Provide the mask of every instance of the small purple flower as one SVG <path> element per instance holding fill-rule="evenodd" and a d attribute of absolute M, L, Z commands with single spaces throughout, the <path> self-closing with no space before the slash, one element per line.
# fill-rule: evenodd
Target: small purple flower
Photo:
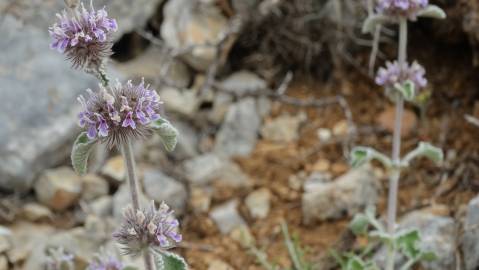
<path fill-rule="evenodd" d="M 107 142 L 110 146 L 122 144 L 126 139 L 132 139 L 146 136 L 151 133 L 150 123 L 158 119 L 160 112 L 162 103 L 156 91 L 149 88 L 149 84 L 145 86 L 143 79 L 140 84 L 134 86 L 130 80 L 124 85 L 118 82 L 115 86 L 106 88 L 101 85 L 98 93 L 88 90 L 87 91 L 89 95 L 88 99 L 82 96 L 78 98 L 83 110 L 78 114 L 79 122 L 79 126 L 87 130 L 87 136 L 92 140 L 97 138 Z"/>
<path fill-rule="evenodd" d="M 179 232 L 179 221 L 174 217 L 173 212 L 163 201 L 157 210 L 153 201 L 152 201 L 149 207 L 141 210 L 135 210 L 130 206 L 125 209 L 124 214 L 124 221 L 118 231 L 112 235 L 122 246 L 126 254 L 139 255 L 145 248 L 155 248 L 161 250 L 166 250 L 175 246 L 175 244 L 182 241 L 182 236 Z"/>
<path fill-rule="evenodd" d="M 123 263 L 113 256 L 105 254 L 104 252 L 101 253 L 96 255 L 95 257 L 90 263 L 86 269 L 87 270 L 122 270 L 124 266 Z"/>
<path fill-rule="evenodd" d="M 378 4 L 376 9 L 378 13 L 384 14 L 389 16 L 398 17 L 404 17 L 408 18 L 412 20 L 416 20 L 418 12 L 423 9 L 429 4 L 429 0 L 378 0 Z"/>
<path fill-rule="evenodd" d="M 66 251 L 61 247 L 57 248 L 51 248 L 47 250 L 47 256 L 45 266 L 46 270 L 54 270 L 73 269 L 74 265 L 74 255 Z"/>
<path fill-rule="evenodd" d="M 61 14 L 57 14 L 58 21 L 48 29 L 52 39 L 51 48 L 65 54 L 72 62 L 74 68 L 90 70 L 94 71 L 100 68 L 104 62 L 112 53 L 111 33 L 116 31 L 118 27 L 115 20 L 107 17 L 107 12 L 103 9 L 95 10 L 91 4 L 91 11 L 86 10 L 83 3 L 78 7 L 72 9 L 70 14 L 65 11 Z"/>
<path fill-rule="evenodd" d="M 392 90 L 396 83 L 403 84 L 408 80 L 414 83 L 416 92 L 423 88 L 427 85 L 427 79 L 423 76 L 425 76 L 425 69 L 419 64 L 415 61 L 410 65 L 406 63 L 401 67 L 398 61 L 391 62 L 387 62 L 385 68 L 383 67 L 378 70 L 375 82 L 379 85 Z"/>

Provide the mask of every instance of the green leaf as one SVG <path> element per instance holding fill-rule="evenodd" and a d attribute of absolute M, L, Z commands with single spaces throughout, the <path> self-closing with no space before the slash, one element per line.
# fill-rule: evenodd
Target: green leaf
<path fill-rule="evenodd" d="M 376 26 L 389 22 L 391 19 L 387 16 L 379 14 L 375 14 L 377 15 L 372 15 L 367 18 L 364 22 L 362 28 L 362 32 L 365 33 L 373 33 L 374 29 L 375 31 Z"/>
<path fill-rule="evenodd" d="M 170 152 L 174 150 L 178 141 L 178 137 L 179 133 L 175 127 L 167 120 L 162 118 L 159 119 L 152 123 L 152 127 L 157 130 L 157 132 L 159 135 L 161 139 L 166 150 Z"/>
<path fill-rule="evenodd" d="M 416 148 L 410 152 L 404 157 L 402 162 L 401 162 L 403 166 L 408 166 L 411 160 L 415 159 L 415 158 L 423 156 L 429 158 L 429 159 L 437 164 L 441 163 L 443 161 L 444 157 L 443 151 L 439 148 L 434 146 L 429 143 L 425 142 L 420 142 Z"/>
<path fill-rule="evenodd" d="M 420 260 L 428 262 L 430 262 L 438 259 L 437 255 L 433 252 L 422 252 L 420 256 Z"/>
<path fill-rule="evenodd" d="M 415 97 L 415 85 L 412 81 L 408 80 L 407 80 L 402 85 L 398 83 L 394 85 L 395 89 L 401 93 L 405 100 L 409 101 L 413 101 Z"/>
<path fill-rule="evenodd" d="M 366 270 L 366 265 L 364 261 L 360 258 L 356 256 L 353 256 L 349 258 L 348 261 L 346 268 L 348 270 Z"/>
<path fill-rule="evenodd" d="M 88 137 L 86 132 L 82 132 L 77 138 L 74 143 L 72 148 L 71 157 L 72 165 L 74 169 L 78 174 L 82 175 L 87 172 L 87 168 L 88 158 L 93 146 L 96 142 L 96 140 L 90 140 Z"/>
<path fill-rule="evenodd" d="M 361 213 L 357 214 L 356 214 L 353 219 L 349 225 L 349 227 L 354 234 L 357 235 L 363 235 L 367 234 L 367 230 L 369 225 L 369 218 L 365 215 Z"/>
<path fill-rule="evenodd" d="M 350 159 L 351 165 L 355 168 L 365 164 L 370 161 L 374 159 L 378 160 L 379 161 L 387 168 L 391 167 L 392 163 L 390 159 L 383 154 L 380 153 L 372 148 L 368 147 L 359 146 L 353 148 L 350 155 Z"/>
<path fill-rule="evenodd" d="M 418 12 L 418 17 L 427 17 L 439 19 L 445 19 L 447 16 L 443 9 L 435 5 L 428 5 L 427 7 L 422 10 Z"/>
<path fill-rule="evenodd" d="M 420 235 L 418 230 L 413 230 L 398 234 L 396 240 L 396 244 L 408 258 L 412 259 L 416 259 L 421 253 L 420 249 L 418 248 L 418 244 L 420 241 Z"/>
<path fill-rule="evenodd" d="M 162 252 L 160 253 L 155 253 L 156 257 L 156 265 L 158 270 L 187 270 L 188 266 L 185 260 L 180 256 L 174 253 L 168 252 Z"/>

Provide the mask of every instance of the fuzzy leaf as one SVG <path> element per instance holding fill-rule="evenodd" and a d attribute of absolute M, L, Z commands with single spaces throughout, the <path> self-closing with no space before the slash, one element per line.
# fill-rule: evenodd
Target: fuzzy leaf
<path fill-rule="evenodd" d="M 354 234 L 357 235 L 364 235 L 368 232 L 367 231 L 369 224 L 369 218 L 365 215 L 361 213 L 357 214 L 356 214 L 353 219 L 349 225 L 349 227 Z"/>
<path fill-rule="evenodd" d="M 350 161 L 352 166 L 354 167 L 358 167 L 374 159 L 378 160 L 379 161 L 387 168 L 391 167 L 392 163 L 390 159 L 383 154 L 380 153 L 372 148 L 359 146 L 360 147 L 354 147 L 351 152 L 350 157 Z"/>
<path fill-rule="evenodd" d="M 415 158 L 423 156 L 428 158 L 432 161 L 438 164 L 442 162 L 444 158 L 444 156 L 443 151 L 439 148 L 434 146 L 429 143 L 425 142 L 420 142 L 417 147 L 406 155 L 403 160 L 402 163 L 403 166 L 408 166 L 411 160 L 415 159 Z"/>
<path fill-rule="evenodd" d="M 404 233 L 399 234 L 396 239 L 396 243 L 397 245 L 408 258 L 412 259 L 416 259 L 421 253 L 420 249 L 418 248 L 418 244 L 420 241 L 420 235 L 418 230 L 412 230 Z"/>
<path fill-rule="evenodd" d="M 366 270 L 366 266 L 363 260 L 360 258 L 356 256 L 349 258 L 346 268 L 348 270 Z"/>
<path fill-rule="evenodd" d="M 180 256 L 174 253 L 166 252 L 162 252 L 161 254 L 157 253 L 157 259 L 156 263 L 157 267 L 158 270 L 187 270 L 188 268 L 186 261 Z"/>
<path fill-rule="evenodd" d="M 174 150 L 178 141 L 178 137 L 179 133 L 175 127 L 167 120 L 162 118 L 159 119 L 152 123 L 152 127 L 157 130 L 157 132 L 160 136 L 163 144 L 165 148 L 168 152 L 170 152 Z"/>
<path fill-rule="evenodd" d="M 418 17 L 426 17 L 440 19 L 445 19 L 447 16 L 443 9 L 435 5 L 428 5 L 427 7 L 422 10 L 418 12 Z"/>
<path fill-rule="evenodd" d="M 433 252 L 422 252 L 420 256 L 420 260 L 428 262 L 430 262 L 438 259 L 437 255 Z"/>
<path fill-rule="evenodd" d="M 404 98 L 405 100 L 410 101 L 414 100 L 415 96 L 415 86 L 413 82 L 409 80 L 407 80 L 403 85 L 397 84 L 394 86 L 396 90 L 400 92 Z"/>
<path fill-rule="evenodd" d="M 375 14 L 377 15 L 372 15 L 367 18 L 364 22 L 362 28 L 362 32 L 365 33 L 373 33 L 374 29 L 375 31 L 376 26 L 383 24 L 390 21 L 390 18 L 387 16 L 379 14 Z"/>
<path fill-rule="evenodd" d="M 96 140 L 90 140 L 88 137 L 86 132 L 82 132 L 77 138 L 74 143 L 72 148 L 71 157 L 72 165 L 74 169 L 78 174 L 82 175 L 87 173 L 87 168 L 88 158 L 93 146 L 96 142 Z"/>

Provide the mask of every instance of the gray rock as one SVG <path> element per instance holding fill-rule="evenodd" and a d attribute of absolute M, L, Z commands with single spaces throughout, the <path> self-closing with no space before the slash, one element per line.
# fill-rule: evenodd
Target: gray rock
<path fill-rule="evenodd" d="M 125 182 L 126 178 L 126 170 L 123 156 L 119 155 L 118 155 L 107 160 L 106 164 L 102 167 L 101 174 L 114 182 L 114 183 L 119 184 Z"/>
<path fill-rule="evenodd" d="M 201 3 L 197 1 L 183 0 L 171 0 L 166 3 L 163 13 L 164 19 L 161 28 L 161 35 L 165 41 L 170 47 L 177 48 L 184 48 L 197 45 L 215 44 L 221 39 L 221 35 L 227 28 L 227 19 L 223 16 L 218 8 L 214 5 Z M 213 61 L 216 54 L 216 47 L 197 46 L 189 53 L 184 56 L 184 60 L 196 69 L 205 71 Z"/>
<path fill-rule="evenodd" d="M 176 213 L 181 214 L 185 211 L 187 200 L 187 192 L 185 186 L 181 183 L 165 174 L 159 170 L 151 169 L 146 169 L 144 172 L 144 180 L 143 180 L 145 192 L 148 197 L 154 200 L 159 203 L 163 201 L 169 205 Z"/>
<path fill-rule="evenodd" d="M 234 270 L 234 268 L 230 266 L 230 265 L 225 262 L 221 260 L 215 259 L 209 263 L 208 270 Z"/>
<path fill-rule="evenodd" d="M 217 135 L 215 145 L 214 151 L 223 156 L 248 156 L 253 150 L 256 144 L 261 120 L 256 107 L 256 101 L 252 98 L 245 98 L 230 107 L 226 115 L 225 120 Z"/>
<path fill-rule="evenodd" d="M 247 196 L 245 200 L 245 204 L 248 209 L 250 214 L 253 218 L 262 219 L 266 218 L 268 216 L 270 209 L 271 192 L 267 188 L 263 188 L 252 192 Z"/>
<path fill-rule="evenodd" d="M 53 215 L 52 211 L 48 208 L 40 204 L 34 203 L 28 203 L 23 206 L 22 213 L 22 215 L 28 220 L 33 222 L 43 220 L 50 219 L 54 216 Z"/>
<path fill-rule="evenodd" d="M 426 252 L 434 252 L 438 259 L 428 262 L 424 261 L 420 261 L 421 269 L 430 270 L 446 270 L 455 269 L 456 263 L 456 249 L 457 241 L 456 237 L 457 227 L 453 218 L 445 216 L 439 216 L 426 210 L 419 210 L 410 213 L 403 217 L 399 225 L 398 230 L 405 230 L 416 229 L 420 232 L 421 238 L 420 249 Z M 374 255 L 374 259 L 379 267 L 384 266 L 387 251 L 387 247 L 383 247 Z M 402 255 L 397 254 L 395 261 L 395 263 L 398 268 L 406 262 L 406 258 Z"/>
<path fill-rule="evenodd" d="M 332 182 L 318 183 L 315 188 L 304 193 L 302 197 L 302 204 L 303 220 L 305 224 L 310 224 L 316 221 L 321 221 L 340 218 L 344 216 L 351 216 L 363 210 L 369 206 L 373 206 L 377 203 L 378 197 L 378 181 L 373 172 L 369 166 L 362 166 L 364 167 L 352 170 Z"/>
<path fill-rule="evenodd" d="M 212 198 L 212 191 L 204 188 L 193 187 L 191 190 L 189 203 L 194 213 L 204 213 L 208 212 L 211 204 Z"/>
<path fill-rule="evenodd" d="M 11 249 L 12 247 L 13 242 L 12 237 L 12 233 L 8 228 L 1 226 L 0 227 L 0 254 L 5 252 Z"/>
<path fill-rule="evenodd" d="M 296 141 L 299 137 L 299 128 L 301 123 L 305 121 L 307 117 L 303 112 L 297 116 L 283 115 L 270 121 L 266 121 L 261 130 L 261 134 L 263 138 L 271 141 L 278 142 L 288 143 Z"/>
<path fill-rule="evenodd" d="M 89 207 L 92 214 L 102 217 L 110 216 L 112 215 L 113 207 L 113 198 L 110 196 L 104 196 L 94 200 L 89 203 Z"/>
<path fill-rule="evenodd" d="M 61 211 L 66 209 L 73 205 L 80 197 L 82 190 L 82 182 L 80 177 L 69 167 L 61 167 L 56 169 L 46 170 L 35 183 L 34 186 L 35 191 L 38 201 L 43 204 L 54 210 Z"/>
<path fill-rule="evenodd" d="M 86 201 L 90 201 L 97 198 L 108 194 L 109 190 L 109 186 L 107 181 L 101 177 L 98 176 L 93 174 L 88 174 L 82 177 L 83 187 L 82 197 L 81 198 Z"/>
<path fill-rule="evenodd" d="M 234 73 L 220 82 L 219 83 L 219 87 L 223 90 L 239 96 L 265 89 L 267 85 L 266 81 L 261 78 L 257 75 L 249 71 L 240 71 L 235 73 Z"/>
<path fill-rule="evenodd" d="M 29 24 L 23 24 L 12 16 L 6 15 L 1 19 L 0 28 L 2 35 L 0 42 L 0 49 L 2 53 L 0 60 L 0 94 L 4 103 L 0 111 L 0 187 L 6 189 L 15 189 L 24 190 L 30 188 L 35 177 L 41 170 L 56 165 L 65 160 L 71 149 L 71 140 L 79 133 L 76 126 L 78 107 L 76 100 L 78 94 L 83 93 L 87 87 L 96 87 L 96 80 L 92 77 L 77 71 L 71 70 L 70 65 L 63 56 L 49 49 L 50 42 L 46 28 L 38 28 Z M 42 3 L 47 1 L 21 1 Z"/>
<path fill-rule="evenodd" d="M 179 121 L 172 121 L 172 124 L 176 127 L 179 132 L 178 141 L 177 145 L 174 151 L 170 154 L 177 160 L 183 160 L 187 158 L 191 158 L 198 155 L 198 148 L 197 148 L 199 141 L 198 135 L 196 130 L 189 124 L 185 122 Z"/>
<path fill-rule="evenodd" d="M 113 215 L 115 219 L 115 220 L 119 221 L 123 219 L 123 212 L 124 208 L 131 204 L 132 204 L 131 199 L 131 195 L 129 190 L 129 186 L 126 184 L 124 184 L 120 186 L 120 187 L 114 195 L 113 198 Z M 144 207 L 148 205 L 149 201 L 145 195 L 139 189 L 139 195 L 140 207 Z"/>
<path fill-rule="evenodd" d="M 232 231 L 239 226 L 243 226 L 247 224 L 246 223 L 237 210 L 238 202 L 237 200 L 232 200 L 216 207 L 210 212 L 210 216 L 214 221 L 222 234 L 228 234 Z"/>
<path fill-rule="evenodd" d="M 164 55 L 159 48 L 152 46 L 139 56 L 129 61 L 122 63 L 117 63 L 115 66 L 119 72 L 126 75 L 129 78 L 140 78 L 144 77 L 147 82 L 152 82 L 155 86 L 154 82 L 158 79 L 159 74 L 162 74 L 166 64 Z M 185 88 L 190 84 L 192 77 L 188 68 L 184 63 L 178 60 L 173 60 L 169 63 L 169 68 L 165 76 L 169 80 L 168 82 L 180 88 Z"/>
<path fill-rule="evenodd" d="M 118 30 L 115 34 L 115 39 L 119 38 L 124 34 L 132 31 L 138 28 L 143 28 L 149 18 L 155 13 L 156 9 L 164 0 L 139 0 L 135 1 L 121 0 L 95 0 L 93 2 L 95 9 L 106 7 L 109 17 L 116 19 L 118 24 Z M 47 1 L 39 0 L 17 0 L 8 2 L 13 3 L 8 10 L 26 24 L 35 26 L 47 33 L 46 30 L 56 19 L 55 14 L 60 12 L 66 8 L 64 1 L 58 0 L 51 0 Z M 85 7 L 89 8 L 89 1 L 84 1 Z"/>
<path fill-rule="evenodd" d="M 248 186 L 250 183 L 249 177 L 245 174 L 238 165 L 226 159 L 221 158 L 217 155 L 212 153 L 208 153 L 183 162 L 187 180 L 194 186 L 203 186 L 213 181 L 221 181 L 222 184 L 233 187 L 239 187 Z"/>
<path fill-rule="evenodd" d="M 477 196 L 469 202 L 464 226 L 465 234 L 464 232 L 462 247 L 464 256 L 465 266 L 465 270 L 474 270 L 479 268 L 479 196 Z"/>
<path fill-rule="evenodd" d="M 208 119 L 215 124 L 218 125 L 222 123 L 228 110 L 229 110 L 230 106 L 233 102 L 233 96 L 229 94 L 222 92 L 218 92 L 214 97 L 213 106 L 212 110 L 209 112 Z"/>
<path fill-rule="evenodd" d="M 190 118 L 194 118 L 198 108 L 199 104 L 199 100 L 195 91 L 187 90 L 183 91 L 175 88 L 170 87 L 166 87 L 159 92 L 159 94 L 164 102 L 167 111 L 177 113 L 183 116 Z"/>

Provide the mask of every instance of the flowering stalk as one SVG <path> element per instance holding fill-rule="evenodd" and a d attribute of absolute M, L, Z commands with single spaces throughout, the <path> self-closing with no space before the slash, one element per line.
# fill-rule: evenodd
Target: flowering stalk
<path fill-rule="evenodd" d="M 387 95 L 395 104 L 395 115 L 391 158 L 368 147 L 356 147 L 351 154 L 351 161 L 354 166 L 359 166 L 373 159 L 380 161 L 389 171 L 389 185 L 387 215 L 387 228 L 385 229 L 381 226 L 375 226 L 376 222 L 373 214 L 359 215 L 353 220 L 352 227 L 358 232 L 365 232 L 369 223 L 377 229 L 369 234 L 378 237 L 387 244 L 386 270 L 394 270 L 395 254 L 401 245 L 404 252 L 404 239 L 408 239 L 408 248 L 405 255 L 413 262 L 430 257 L 428 253 L 416 249 L 416 243 L 420 240 L 418 231 L 402 232 L 396 232 L 396 223 L 398 188 L 401 170 L 409 165 L 411 160 L 420 156 L 424 156 L 435 162 L 440 162 L 443 157 L 442 150 L 424 142 L 420 142 L 418 147 L 401 159 L 401 128 L 405 101 L 413 101 L 417 92 L 426 86 L 425 69 L 416 62 L 409 64 L 407 60 L 408 20 L 415 21 L 420 17 L 445 18 L 445 14 L 439 7 L 429 4 L 429 0 L 379 0 L 376 10 L 378 14 L 370 15 L 363 25 L 363 31 L 372 33 L 383 23 L 393 22 L 399 24 L 399 45 L 397 61 L 386 63 L 386 67 L 379 69 L 375 80 L 377 84 L 384 87 Z M 404 269 L 408 269 L 413 263 L 407 265 Z"/>
<path fill-rule="evenodd" d="M 400 173 L 400 165 L 401 129 L 404 107 L 404 100 L 402 95 L 398 94 L 396 100 L 395 123 L 394 127 L 392 151 L 392 158 L 393 166 L 390 177 L 389 185 L 387 223 L 388 233 L 392 235 L 395 233 L 395 227 L 397 211 L 397 198 Z M 407 18 L 401 18 L 399 24 L 399 42 L 398 61 L 400 66 L 406 65 L 407 53 Z M 395 251 L 393 247 L 388 247 L 387 264 L 387 270 L 394 270 L 394 263 Z"/>

